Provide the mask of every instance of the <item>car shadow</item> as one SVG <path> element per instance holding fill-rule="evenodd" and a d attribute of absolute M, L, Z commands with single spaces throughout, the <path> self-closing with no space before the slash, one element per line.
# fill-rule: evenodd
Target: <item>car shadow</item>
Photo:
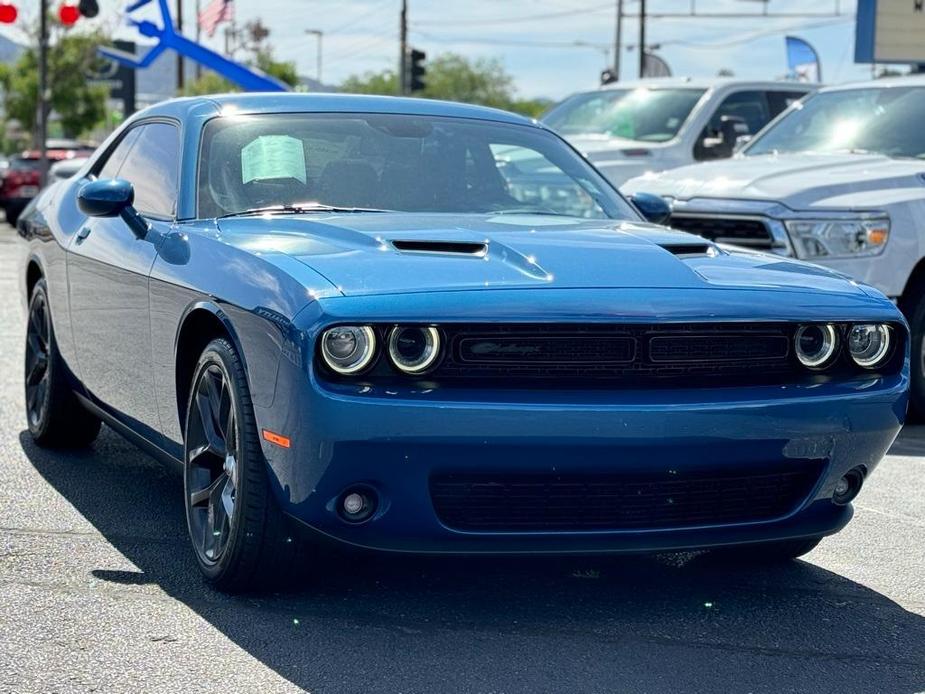
<path fill-rule="evenodd" d="M 40 450 L 24 431 L 19 440 L 33 467 L 139 570 L 113 570 L 103 566 L 87 569 L 97 579 L 128 585 L 153 584 L 189 607 L 246 652 L 298 687 L 316 692 L 726 691 L 733 692 L 831 691 L 912 692 L 925 690 L 925 619 L 861 585 L 805 561 L 774 568 L 736 569 L 706 560 L 707 555 L 669 555 L 658 557 L 543 559 L 455 559 L 356 555 L 331 561 L 302 590 L 265 595 L 225 596 L 202 584 L 187 542 L 179 471 L 154 461 L 105 428 L 93 449 L 80 453 Z"/>
<path fill-rule="evenodd" d="M 925 425 L 918 423 L 915 425 L 906 425 L 888 452 L 890 455 L 913 456 L 925 456 Z"/>

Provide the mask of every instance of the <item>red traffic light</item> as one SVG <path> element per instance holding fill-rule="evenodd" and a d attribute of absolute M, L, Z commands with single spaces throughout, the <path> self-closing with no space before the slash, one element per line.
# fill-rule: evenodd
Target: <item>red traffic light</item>
<path fill-rule="evenodd" d="M 76 4 L 64 3 L 58 7 L 58 16 L 61 24 L 65 26 L 71 26 L 75 24 L 80 17 L 80 12 L 78 7 Z"/>
<path fill-rule="evenodd" d="M 0 23 L 11 24 L 15 22 L 18 16 L 18 11 L 15 5 L 3 2 L 0 2 Z"/>

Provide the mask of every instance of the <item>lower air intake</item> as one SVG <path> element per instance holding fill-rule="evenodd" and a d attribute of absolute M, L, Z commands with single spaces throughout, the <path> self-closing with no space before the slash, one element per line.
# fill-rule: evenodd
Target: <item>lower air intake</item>
<path fill-rule="evenodd" d="M 822 473 L 822 460 L 791 461 L 784 467 L 722 472 L 687 472 L 647 474 L 581 474 L 559 475 L 517 474 L 444 474 L 433 476 L 429 482 L 434 507 L 441 522 L 449 528 L 468 531 L 557 531 L 662 529 L 766 521 L 787 515 L 808 497 Z"/>

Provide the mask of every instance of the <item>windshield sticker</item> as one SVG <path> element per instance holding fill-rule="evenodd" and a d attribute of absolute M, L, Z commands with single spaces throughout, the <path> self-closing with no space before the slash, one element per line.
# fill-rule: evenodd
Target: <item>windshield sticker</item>
<path fill-rule="evenodd" d="M 246 183 L 257 180 L 288 178 L 294 178 L 305 184 L 307 180 L 304 151 L 302 141 L 287 135 L 268 135 L 259 137 L 241 149 L 242 182 Z"/>

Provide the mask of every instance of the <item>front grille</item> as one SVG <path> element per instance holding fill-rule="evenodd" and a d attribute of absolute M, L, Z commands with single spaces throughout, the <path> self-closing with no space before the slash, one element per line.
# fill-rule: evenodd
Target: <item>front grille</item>
<path fill-rule="evenodd" d="M 434 508 L 441 522 L 449 528 L 466 531 L 538 531 L 647 530 L 766 521 L 787 515 L 807 498 L 817 483 L 824 463 L 820 459 L 782 462 L 782 467 L 730 471 L 618 474 L 439 474 L 430 479 L 430 492 Z"/>
<path fill-rule="evenodd" d="M 765 222 L 760 219 L 746 218 L 672 215 L 669 224 L 672 228 L 692 233 L 712 241 L 746 246 L 750 248 L 768 250 L 774 247 L 774 239 Z"/>
<path fill-rule="evenodd" d="M 729 376 L 736 385 L 802 378 L 807 374 L 791 357 L 793 327 L 781 324 L 723 325 L 691 325 L 687 324 L 574 326 L 562 325 L 449 325 L 444 328 L 447 349 L 443 360 L 429 376 L 433 380 L 476 379 L 503 379 L 509 383 L 519 379 L 561 381 L 618 381 L 623 385 L 659 382 L 678 384 L 680 378 L 693 387 L 698 378 L 714 378 L 712 385 L 721 385 L 723 377 Z"/>

